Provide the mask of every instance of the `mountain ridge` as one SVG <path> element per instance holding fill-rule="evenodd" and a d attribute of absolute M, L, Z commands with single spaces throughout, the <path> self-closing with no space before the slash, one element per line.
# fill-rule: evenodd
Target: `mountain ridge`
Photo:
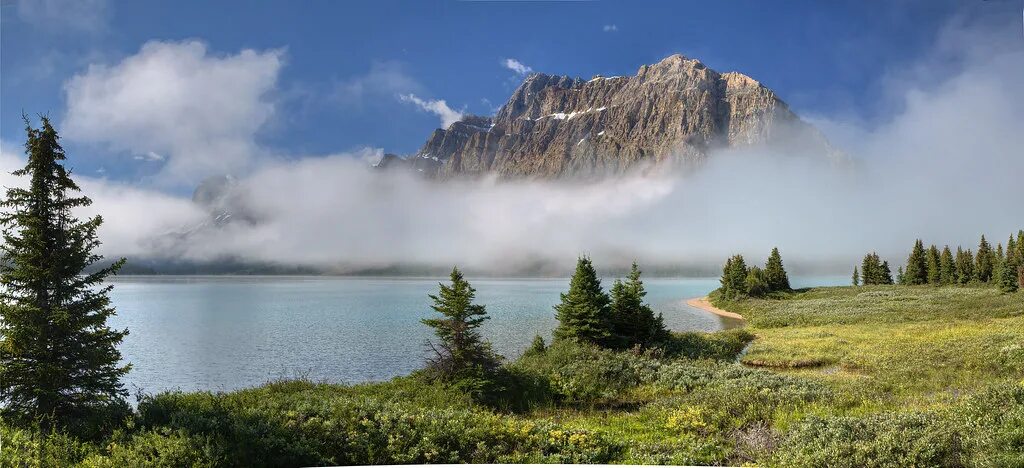
<path fill-rule="evenodd" d="M 634 76 L 594 77 L 589 80 L 542 73 L 530 73 L 493 117 L 469 115 L 443 129 L 436 129 L 416 153 L 405 158 L 390 154 L 379 168 L 402 167 L 442 179 L 494 174 L 501 178 L 555 178 L 612 175 L 655 167 L 697 167 L 716 149 L 768 145 L 793 151 L 797 147 L 837 159 L 838 154 L 815 128 L 800 119 L 772 90 L 741 72 L 718 73 L 698 60 L 675 54 L 651 65 L 642 65 Z"/>

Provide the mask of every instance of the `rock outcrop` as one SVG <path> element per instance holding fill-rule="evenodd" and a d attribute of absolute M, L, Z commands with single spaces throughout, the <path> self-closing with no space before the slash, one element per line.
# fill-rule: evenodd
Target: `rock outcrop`
<path fill-rule="evenodd" d="M 837 154 L 818 131 L 798 118 L 772 91 L 741 72 L 718 73 L 698 61 L 675 54 L 654 65 L 642 65 L 634 77 L 595 77 L 589 80 L 536 73 L 528 76 L 494 117 L 468 116 L 444 129 L 436 129 L 420 150 L 400 164 L 440 179 L 493 173 L 504 178 L 535 177 L 539 178 L 582 177 L 616 174 L 648 166 L 679 165 L 686 167 L 701 164 L 712 149 L 762 145 L 799 146 L 834 158 Z M 397 165 L 392 159 L 386 165 Z"/>

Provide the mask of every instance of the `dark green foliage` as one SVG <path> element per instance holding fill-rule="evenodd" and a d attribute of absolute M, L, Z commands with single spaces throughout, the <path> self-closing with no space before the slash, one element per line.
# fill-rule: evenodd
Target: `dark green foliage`
<path fill-rule="evenodd" d="M 969 249 L 965 251 L 958 246 L 955 262 L 956 264 L 956 279 L 959 284 L 966 284 L 970 282 L 974 275 L 973 271 L 974 259 L 972 251 Z"/>
<path fill-rule="evenodd" d="M 976 261 L 974 268 L 974 279 L 984 283 L 992 280 L 995 266 L 994 261 L 995 254 L 983 234 L 979 243 L 978 251 L 975 257 Z"/>
<path fill-rule="evenodd" d="M 88 197 L 76 196 L 79 189 L 61 162 L 66 159 L 58 135 L 47 118 L 42 118 L 42 129 L 33 129 L 26 119 L 28 165 L 12 174 L 29 177 L 28 189 L 8 188 L 2 207 L 7 210 L 0 217 L 4 238 L 0 264 L 0 398 L 4 420 L 24 424 L 38 422 L 44 432 L 60 428 L 82 435 L 100 430 L 111 411 L 123 413 L 125 392 L 120 379 L 131 367 L 120 363 L 121 355 L 117 348 L 128 330 L 112 330 L 107 325 L 108 318 L 115 314 L 108 296 L 111 286 L 102 286 L 104 279 L 118 270 L 124 259 L 85 275 L 84 270 L 103 259 L 92 251 L 100 244 L 96 232 L 103 220 L 98 216 L 81 222 L 73 214 L 74 209 L 92 204 Z"/>
<path fill-rule="evenodd" d="M 926 255 L 927 259 L 927 280 L 929 284 L 937 285 L 940 284 L 941 273 L 940 266 L 940 254 L 936 246 L 934 244 L 929 247 Z"/>
<path fill-rule="evenodd" d="M 999 272 L 999 278 L 997 278 L 997 284 L 1001 291 L 1008 293 L 1011 293 L 1017 291 L 1019 287 L 1018 274 L 1018 265 L 1012 256 L 1003 259 L 998 270 Z"/>
<path fill-rule="evenodd" d="M 927 254 L 921 240 L 917 239 L 913 248 L 907 260 L 906 266 L 904 270 L 903 281 L 904 284 L 915 285 L 928 284 L 928 263 Z"/>
<path fill-rule="evenodd" d="M 770 291 L 787 291 L 791 289 L 787 274 L 784 268 L 782 260 L 778 248 L 773 248 L 765 266 L 764 273 L 764 277 Z"/>
<path fill-rule="evenodd" d="M 530 346 L 525 353 L 543 353 L 546 349 L 546 344 L 544 340 L 540 335 L 536 335 L 532 341 Z"/>
<path fill-rule="evenodd" d="M 638 266 L 634 261 L 630 273 L 625 282 L 616 280 L 611 290 L 611 300 L 610 304 L 612 331 L 612 338 L 615 346 L 621 348 L 630 348 L 636 346 L 643 348 L 649 348 L 665 340 L 668 336 L 662 315 L 654 312 L 650 305 L 643 301 L 646 294 Z"/>
<path fill-rule="evenodd" d="M 723 269 L 723 273 L 720 282 L 721 286 L 720 289 L 722 297 L 729 299 L 741 296 L 746 293 L 746 279 L 748 275 L 748 269 L 742 255 L 734 255 L 728 259 Z"/>
<path fill-rule="evenodd" d="M 579 257 L 575 272 L 571 279 L 568 292 L 561 294 L 561 302 L 554 307 L 559 324 L 554 332 L 555 339 L 572 339 L 605 346 L 612 340 L 610 315 L 609 298 L 602 288 L 600 280 L 589 258 Z"/>
<path fill-rule="evenodd" d="M 852 285 L 855 286 L 859 286 L 859 281 L 860 281 L 858 269 L 855 265 L 852 276 Z"/>
<path fill-rule="evenodd" d="M 766 272 L 759 267 L 754 266 L 749 269 L 745 282 L 745 291 L 748 296 L 753 297 L 762 297 L 768 293 L 771 290 L 766 277 Z"/>
<path fill-rule="evenodd" d="M 438 343 L 429 343 L 434 356 L 429 360 L 429 369 L 436 376 L 449 381 L 461 380 L 474 386 L 487 384 L 491 375 L 498 365 L 498 358 L 493 352 L 490 344 L 481 338 L 478 328 L 488 317 L 484 306 L 472 303 L 475 297 L 475 290 L 464 278 L 462 273 L 454 267 L 450 275 L 451 285 L 439 284 L 439 294 L 429 296 L 435 303 L 431 307 L 444 318 L 421 319 L 422 323 L 433 328 L 438 338 Z"/>
<path fill-rule="evenodd" d="M 891 272 L 887 261 L 881 261 L 880 257 L 874 252 L 865 255 L 861 267 L 862 284 L 866 285 L 893 284 Z"/>
<path fill-rule="evenodd" d="M 879 276 L 880 284 L 894 284 L 894 282 L 891 271 L 890 267 L 887 261 L 883 261 L 879 270 Z"/>
<path fill-rule="evenodd" d="M 733 361 L 755 337 L 752 333 L 743 328 L 733 329 L 710 333 L 702 332 L 674 332 L 671 338 L 662 345 L 666 356 L 693 359 L 708 359 L 724 361 Z"/>
<path fill-rule="evenodd" d="M 944 247 L 939 260 L 939 269 L 940 275 L 939 280 L 940 284 L 945 285 L 956 284 L 957 280 L 956 276 L 957 272 L 956 265 L 951 250 L 948 245 L 944 246 Z"/>

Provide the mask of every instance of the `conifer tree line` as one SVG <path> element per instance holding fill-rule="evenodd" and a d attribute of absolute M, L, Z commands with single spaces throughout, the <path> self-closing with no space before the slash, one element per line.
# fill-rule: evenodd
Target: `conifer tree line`
<path fill-rule="evenodd" d="M 4 420 L 16 424 L 38 426 L 43 432 L 62 431 L 88 437 L 128 409 L 124 398 L 128 395 L 119 379 L 129 371 L 117 347 L 129 331 L 111 329 L 106 322 L 115 312 L 108 296 L 111 286 L 101 284 L 124 264 L 124 258 L 86 275 L 85 269 L 103 260 L 92 251 L 100 244 L 96 233 L 103 220 L 98 216 L 84 220 L 76 219 L 73 210 L 91 204 L 90 198 L 78 195 L 79 189 L 64 165 L 66 157 L 57 132 L 46 117 L 41 118 L 42 128 L 33 128 L 26 116 L 26 166 L 11 174 L 29 179 L 26 188 L 8 188 L 1 204 L 0 220 L 3 230 L 0 264 L 0 411 Z"/>
<path fill-rule="evenodd" d="M 720 281 L 719 293 L 722 297 L 732 299 L 744 297 L 762 297 L 772 292 L 792 290 L 778 248 L 773 248 L 767 260 L 764 268 L 753 266 L 748 268 L 742 255 L 734 255 L 726 261 Z"/>
<path fill-rule="evenodd" d="M 554 307 L 559 324 L 553 333 L 556 340 L 573 340 L 613 349 L 650 348 L 663 344 L 671 337 L 661 314 L 656 314 L 644 300 L 646 293 L 639 268 L 635 261 L 625 280 L 617 279 L 613 284 L 609 294 L 605 292 L 591 260 L 580 256 L 567 292 L 561 294 L 561 302 Z M 439 294 L 429 296 L 433 302 L 432 308 L 441 317 L 422 319 L 422 323 L 434 329 L 437 341 L 427 342 L 431 352 L 427 369 L 431 377 L 452 382 L 457 382 L 471 392 L 480 393 L 493 389 L 501 358 L 493 352 L 491 344 L 483 339 L 478 329 L 488 317 L 485 306 L 474 303 L 475 290 L 456 267 L 452 269 L 449 284 L 439 284 Z M 536 336 L 529 348 L 529 352 L 543 352 L 546 346 L 542 337 Z"/>
<path fill-rule="evenodd" d="M 1010 235 L 1005 246 L 999 242 L 994 249 L 983 234 L 980 239 L 976 252 L 957 245 L 955 255 L 949 245 L 944 245 L 941 250 L 933 244 L 926 248 L 922 239 L 916 239 L 904 267 L 900 267 L 896 283 L 903 285 L 944 285 L 987 284 L 996 286 L 1005 292 L 1013 292 L 1024 287 L 1024 230 L 1019 230 L 1016 235 Z M 855 266 L 853 284 L 892 284 L 887 262 L 879 262 L 878 255 L 873 252 L 865 256 L 859 271 Z"/>

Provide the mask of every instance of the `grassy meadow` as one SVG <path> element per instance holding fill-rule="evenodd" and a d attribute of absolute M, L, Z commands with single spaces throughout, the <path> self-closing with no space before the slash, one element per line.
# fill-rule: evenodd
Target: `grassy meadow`
<path fill-rule="evenodd" d="M 1003 294 L 989 287 L 869 286 L 817 288 L 737 301 L 712 298 L 716 306 L 742 314 L 748 322 L 745 328 L 714 333 L 676 333 L 668 346 L 646 351 L 613 351 L 562 340 L 501 365 L 500 391 L 486 399 L 474 398 L 472 389 L 428 381 L 417 374 L 380 383 L 349 386 L 289 380 L 231 393 L 166 393 L 142 397 L 136 410 L 97 441 L 80 441 L 58 435 L 42 437 L 25 430 L 2 427 L 1 466 L 282 466 L 391 463 L 526 462 L 816 466 L 1024 466 L 1024 293 Z"/>

